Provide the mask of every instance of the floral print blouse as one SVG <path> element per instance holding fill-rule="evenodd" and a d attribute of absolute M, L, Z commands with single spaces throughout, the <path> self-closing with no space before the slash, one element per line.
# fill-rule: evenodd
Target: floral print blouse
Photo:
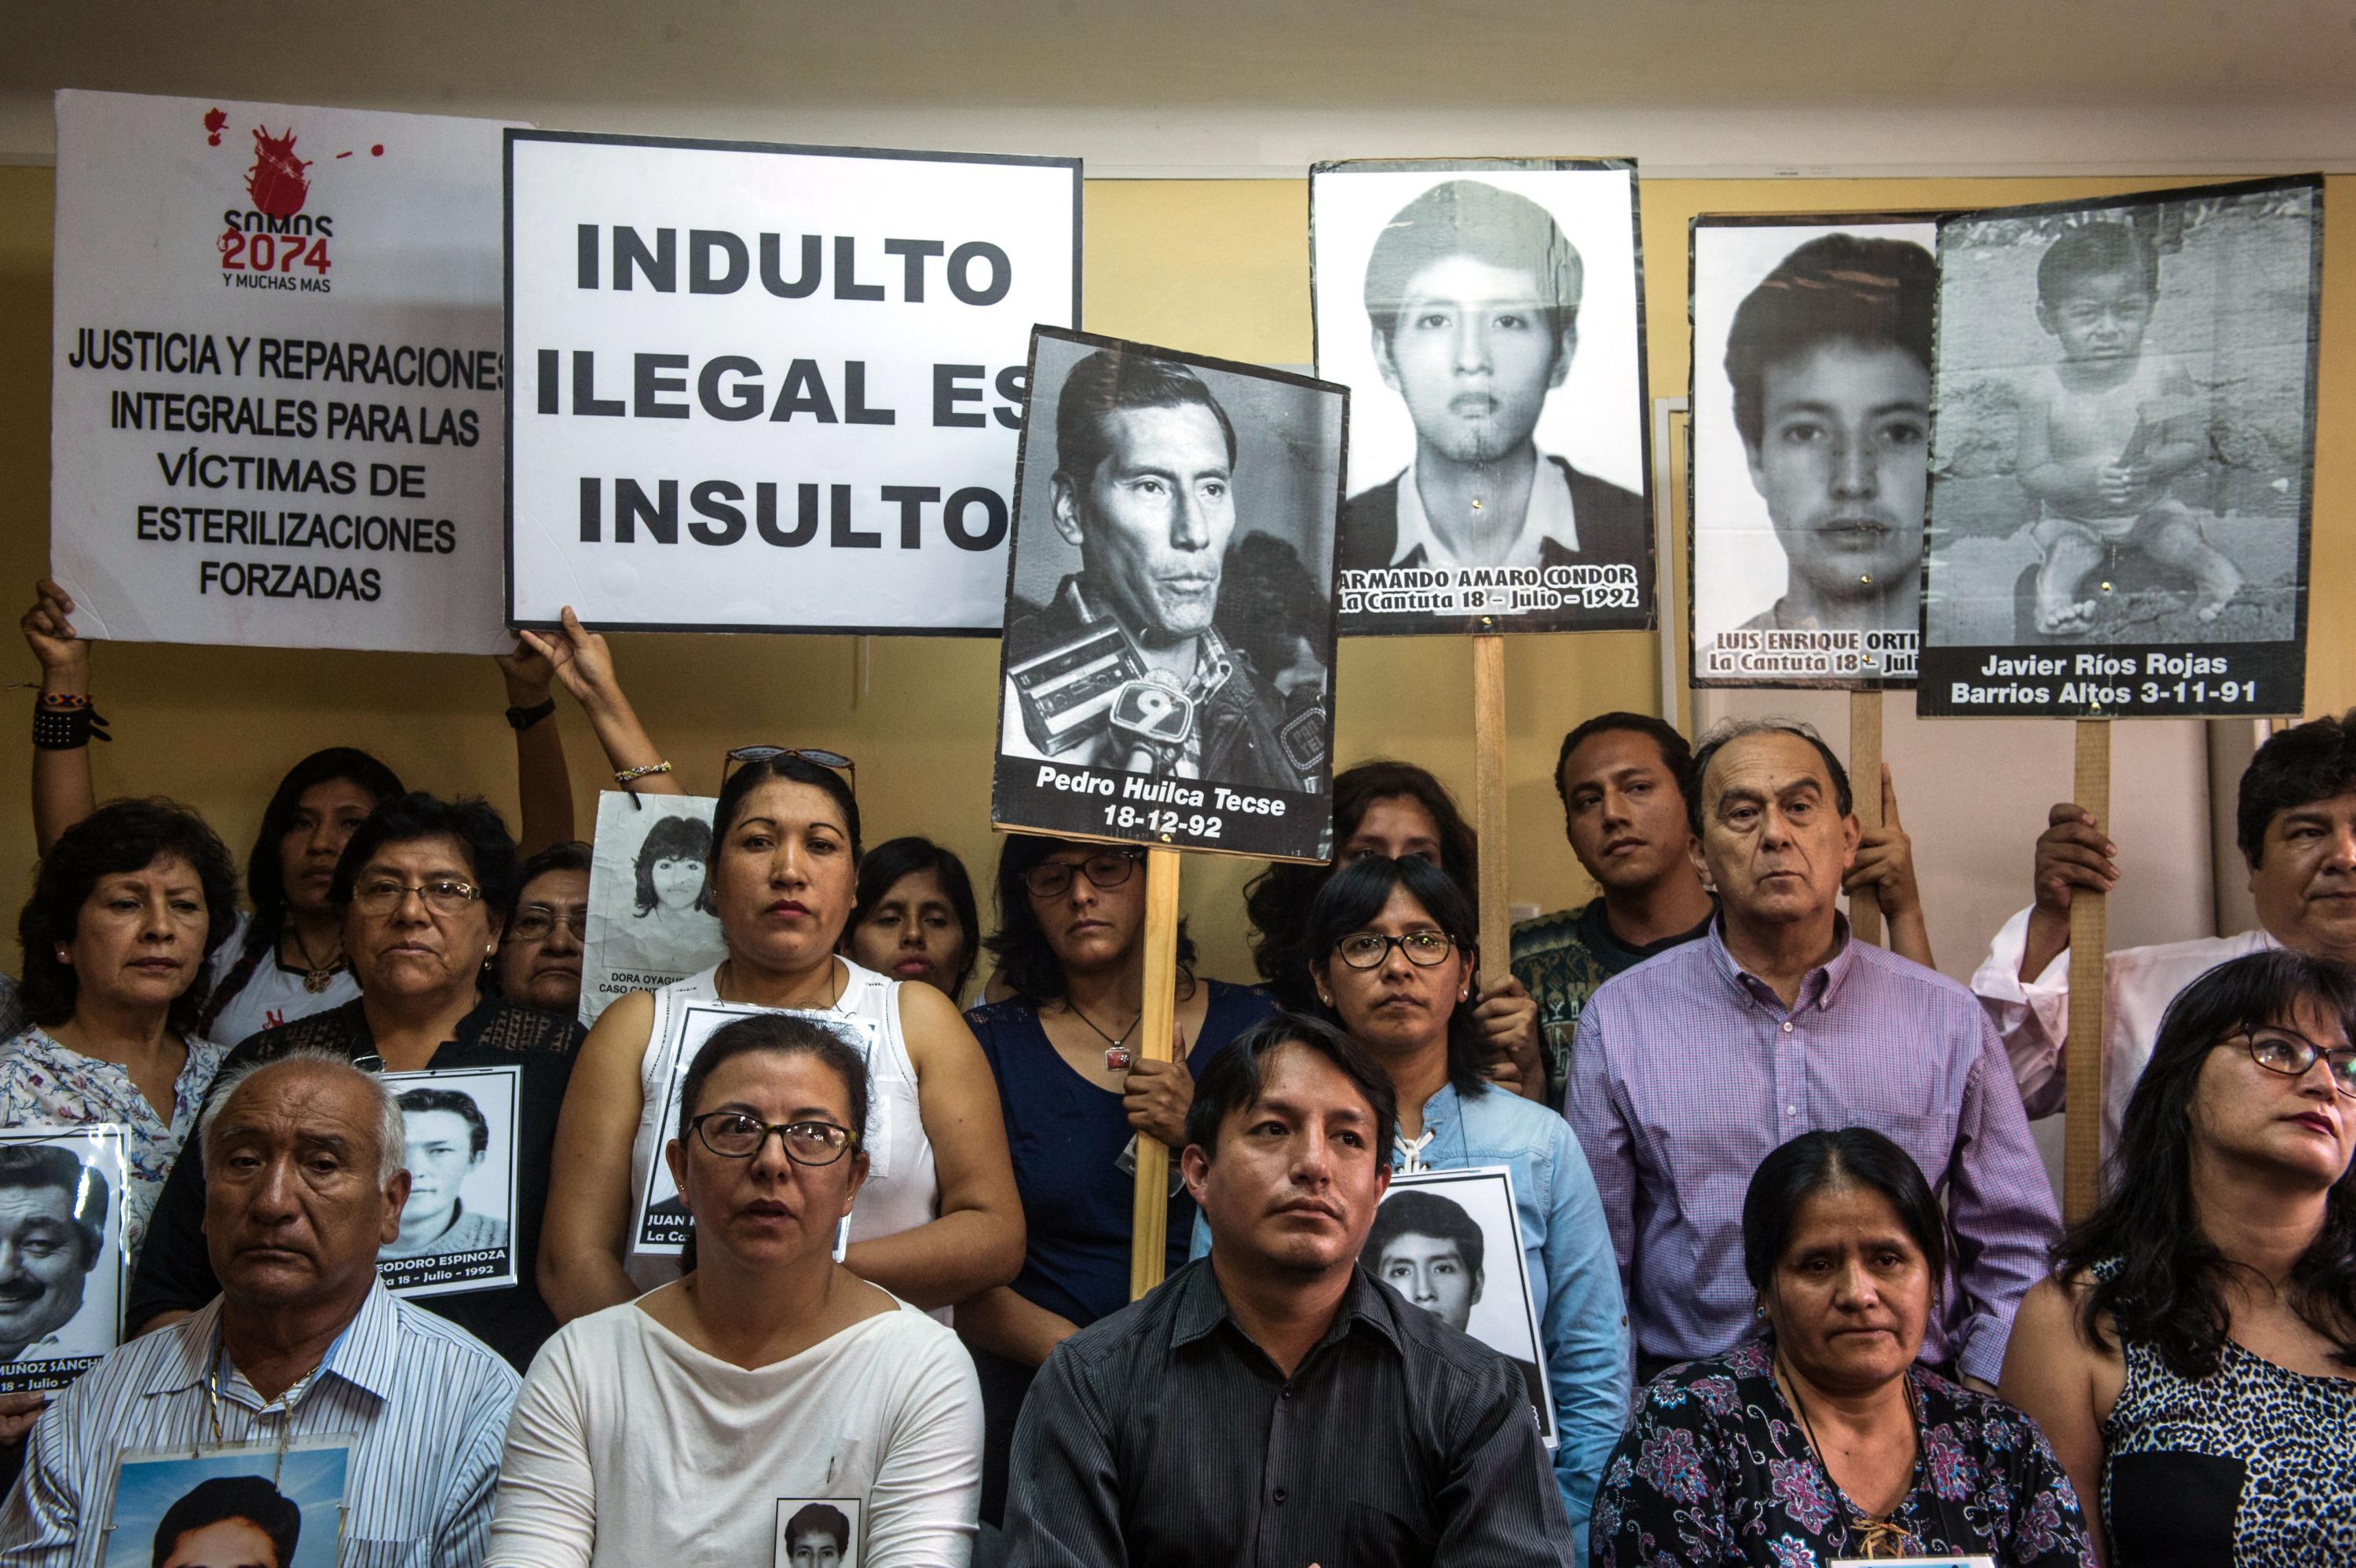
<path fill-rule="evenodd" d="M 127 1128 L 125 1153 L 130 1173 L 126 1243 L 134 1256 L 161 1187 L 195 1122 L 227 1048 L 197 1037 L 186 1040 L 187 1056 L 175 1085 L 175 1103 L 169 1123 L 160 1118 L 121 1065 L 77 1053 L 33 1025 L 0 1045 L 0 1128 L 115 1123 Z"/>
<path fill-rule="evenodd" d="M 1772 1376 L 1772 1346 L 1754 1342 L 1720 1356 L 1677 1366 L 1648 1384 L 1606 1470 L 1591 1519 L 1594 1568 L 1708 1568 L 1740 1564 L 1769 1568 L 1819 1568 L 1868 1554 L 1862 1534 L 1846 1534 L 1842 1505 Z M 1909 1556 L 1984 1553 L 2003 1568 L 2092 1568 L 2094 1558 L 2076 1495 L 2042 1435 L 2027 1415 L 1997 1399 L 1974 1392 L 1918 1364 L 1906 1376 L 1921 1439 L 1912 1488 L 1889 1517 Z"/>

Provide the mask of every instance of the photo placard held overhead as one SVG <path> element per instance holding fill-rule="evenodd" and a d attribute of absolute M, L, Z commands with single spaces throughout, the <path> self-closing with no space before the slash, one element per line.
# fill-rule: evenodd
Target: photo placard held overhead
<path fill-rule="evenodd" d="M 1936 269 L 1936 221 L 1929 217 L 1700 215 L 1689 227 L 1692 341 L 1690 469 L 1691 684 L 1697 687 L 1810 687 L 1867 689 L 1913 685 L 1919 636 Z"/>
<path fill-rule="evenodd" d="M 991 634 L 998 632 L 1028 336 L 1033 325 L 1078 322 L 1081 168 L 1078 159 L 901 152 L 525 132 L 507 142 L 510 394 L 509 613 L 515 624 L 552 626 L 564 605 L 603 629 Z"/>
<path fill-rule="evenodd" d="M 707 884 L 715 798 L 613 791 L 600 793 L 585 925 L 579 1018 L 586 1028 L 615 1000 L 635 990 L 653 990 L 721 963 L 727 952 Z"/>
<path fill-rule="evenodd" d="M 1316 373 L 1355 393 L 1347 493 L 1340 533 L 1340 625 L 1344 635 L 1639 629 L 1654 624 L 1654 577 L 1636 170 L 1631 159 L 1354 161 L 1313 165 L 1310 178 Z"/>
<path fill-rule="evenodd" d="M 1345 456 L 1348 390 L 1300 376 L 1044 326 L 1033 335 L 1030 373 L 1038 413 L 1023 433 L 1013 549 L 1005 583 L 999 742 L 992 796 L 992 824 L 1058 835 L 1298 859 L 1325 859 L 1331 833 L 1333 531 Z"/>
<path fill-rule="evenodd" d="M 1939 224 L 1940 293 L 1919 710 L 1938 715 L 2252 716 L 2297 713 L 2303 708 L 2323 208 L 2321 178 L 2301 176 L 1974 213 Z"/>
<path fill-rule="evenodd" d="M 193 643 L 477 653 L 501 648 L 501 458 L 507 369 L 501 338 L 498 123 L 271 103 L 66 91 L 59 93 L 49 571 L 76 603 L 75 630 L 88 637 Z"/>

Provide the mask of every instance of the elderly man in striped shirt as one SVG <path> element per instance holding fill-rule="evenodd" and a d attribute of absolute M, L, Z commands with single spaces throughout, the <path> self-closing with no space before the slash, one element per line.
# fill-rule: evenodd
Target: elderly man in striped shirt
<path fill-rule="evenodd" d="M 23 1475 L 0 1514 L 0 1565 L 14 1568 L 93 1568 L 104 1559 L 112 1528 L 109 1502 L 118 1459 L 129 1451 L 260 1444 L 264 1455 L 319 1439 L 350 1443 L 338 1563 L 380 1568 L 475 1568 L 484 1555 L 506 1422 L 519 1379 L 498 1354 L 452 1324 L 391 1296 L 376 1278 L 377 1250 L 395 1237 L 408 1189 L 401 1107 L 381 1082 L 333 1053 L 299 1051 L 233 1074 L 218 1085 L 198 1129 L 209 1176 L 204 1227 L 221 1296 L 191 1317 L 122 1346 L 74 1384 L 40 1416 Z"/>
<path fill-rule="evenodd" d="M 1628 970 L 1598 988 L 1579 1021 L 1564 1111 L 1585 1151 L 1614 1235 L 1641 1377 L 1730 1349 L 1757 1330 L 1740 1218 L 1750 1177 L 1768 1152 L 1806 1132 L 1866 1125 L 1904 1147 L 1939 1194 L 1955 1231 L 1954 1268 L 1924 1341 L 1925 1355 L 1992 1389 L 2019 1300 L 2042 1274 L 2059 1218 L 2003 1048 L 1972 993 L 1932 970 L 1851 937 L 1835 902 L 1859 840 L 1846 770 L 1813 731 L 1791 721 L 1732 723 L 1708 738 L 1695 756 L 1692 808 L 1697 859 L 1721 906 L 1707 935 Z"/>

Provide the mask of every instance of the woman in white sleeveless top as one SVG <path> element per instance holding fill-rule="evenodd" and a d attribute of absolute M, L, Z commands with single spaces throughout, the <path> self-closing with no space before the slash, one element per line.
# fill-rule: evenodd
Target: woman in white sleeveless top
<path fill-rule="evenodd" d="M 736 1018 L 697 1051 L 665 1138 L 666 1166 L 698 1228 L 697 1266 L 681 1280 L 564 1327 L 533 1362 L 510 1421 L 485 1568 L 645 1568 L 651 1564 L 837 1561 L 871 1568 L 962 1568 L 972 1548 L 980 1471 L 980 1409 L 972 1365 L 953 1332 L 836 1264 L 828 1254 L 838 1221 L 866 1209 L 873 1182 L 856 1129 L 872 1121 L 861 1060 L 816 1021 L 772 1012 Z M 834 1558 L 794 1548 L 830 1543 Z"/>
<path fill-rule="evenodd" d="M 929 986 L 903 986 L 833 954 L 851 906 L 860 846 L 858 804 L 836 771 L 779 748 L 747 748 L 732 761 L 716 804 L 709 877 L 729 956 L 714 968 L 654 992 L 631 993 L 606 1008 L 581 1050 L 561 1120 L 539 1268 L 543 1291 L 561 1322 L 619 1303 L 680 1275 L 677 1253 L 646 1244 L 638 1211 L 666 1140 L 666 1103 L 680 1072 L 679 1024 L 695 1002 L 800 1011 L 831 1020 L 867 1052 L 874 1094 L 865 1135 L 870 1176 L 851 1220 L 847 1267 L 919 1307 L 943 1308 L 1012 1278 L 1023 1262 L 1023 1231 L 992 1079 L 984 1057 L 953 1003 Z"/>

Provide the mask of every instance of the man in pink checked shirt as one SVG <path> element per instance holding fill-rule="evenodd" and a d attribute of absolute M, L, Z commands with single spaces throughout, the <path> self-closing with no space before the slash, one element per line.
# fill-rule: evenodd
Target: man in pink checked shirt
<path fill-rule="evenodd" d="M 1835 902 L 1859 839 L 1846 770 L 1812 730 L 1780 720 L 1722 726 L 1695 753 L 1693 808 L 1697 863 L 1721 902 L 1708 933 L 1626 971 L 1596 991 L 1579 1022 L 1564 1110 L 1596 1178 L 1622 1271 L 1640 1376 L 1730 1348 L 1761 1329 L 1743 1265 L 1740 1211 L 1751 1176 L 1766 1153 L 1804 1132 L 1870 1125 L 1905 1147 L 1940 1197 L 1954 1230 L 1954 1267 L 1924 1339 L 1924 1355 L 1992 1388 L 2020 1296 L 2043 1274 L 2059 1218 L 2002 1047 L 1973 994 L 1933 971 L 1851 937 Z"/>

